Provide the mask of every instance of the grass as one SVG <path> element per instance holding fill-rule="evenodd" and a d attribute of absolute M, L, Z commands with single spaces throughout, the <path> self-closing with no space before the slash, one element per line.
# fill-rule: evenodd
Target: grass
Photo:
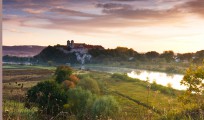
<path fill-rule="evenodd" d="M 4 100 L 3 103 L 3 118 L 5 119 L 9 119 L 24 120 L 36 120 L 38 119 L 37 114 L 37 108 L 28 109 L 24 107 L 24 103 L 11 100 L 7 101 L 9 100 Z"/>
<path fill-rule="evenodd" d="M 183 107 L 178 101 L 177 97 L 183 93 L 183 91 L 173 90 L 174 94 L 169 94 L 162 91 L 167 90 L 172 90 L 166 87 L 161 88 L 156 85 L 155 84 L 154 88 L 148 87 L 149 83 L 136 79 L 128 78 L 127 76 L 119 74 L 114 75 L 109 73 L 92 71 L 88 71 L 76 70 L 75 73 L 80 77 L 78 78 L 88 76 L 92 78 L 97 81 L 100 87 L 101 91 L 101 95 L 113 95 L 114 97 L 119 103 L 121 107 L 121 111 L 119 115 L 114 119 L 121 120 L 142 120 L 147 119 L 145 120 L 158 119 L 165 118 L 169 112 L 174 113 L 178 113 L 182 111 Z M 38 82 L 50 79 L 54 79 L 53 78 L 54 69 L 47 69 L 45 67 L 35 67 L 37 66 L 29 67 L 21 67 L 16 66 L 15 65 L 13 69 L 11 65 L 10 68 L 3 67 L 3 111 L 4 119 L 10 119 L 30 120 L 39 119 L 37 112 L 37 108 L 31 109 L 26 109 L 24 106 L 25 99 L 25 94 L 27 90 L 38 83 Z M 120 93 L 130 97 L 135 100 L 139 101 L 147 105 L 152 106 L 156 108 L 161 111 L 162 111 L 163 115 L 162 116 L 149 109 L 130 100 L 113 93 L 111 91 L 116 91 Z M 41 68 L 45 68 L 46 69 L 41 69 Z"/>
<path fill-rule="evenodd" d="M 27 65 L 3 65 L 3 69 L 44 69 L 53 70 L 57 68 L 53 66 L 48 66 L 34 65 L 29 65 L 31 66 Z"/>
<path fill-rule="evenodd" d="M 117 67 L 122 68 L 120 67 L 126 68 L 139 69 L 144 70 L 148 70 L 162 72 L 171 73 L 184 74 L 186 69 L 191 65 L 188 63 L 180 63 L 172 62 L 168 63 L 164 62 L 142 62 L 136 61 L 138 62 L 130 61 L 128 62 L 113 62 L 97 64 L 89 64 L 85 66 L 95 67 L 93 66 L 102 67 L 106 66 L 109 67 Z"/>
<path fill-rule="evenodd" d="M 124 98 L 115 94 L 113 94 L 109 91 L 116 91 L 126 95 L 127 96 L 131 97 L 133 99 L 143 102 L 144 104 L 152 106 L 158 109 L 164 113 L 165 113 L 171 110 L 176 110 L 180 111 L 182 108 L 178 102 L 177 100 L 177 96 L 178 96 L 183 92 L 175 90 L 175 95 L 171 95 L 163 93 L 161 91 L 153 89 L 150 88 L 149 92 L 147 87 L 148 83 L 135 79 L 128 78 L 120 76 L 119 75 L 118 79 L 123 79 L 123 80 L 117 80 L 117 79 L 114 75 L 100 72 L 91 72 L 86 75 L 88 75 L 98 81 L 104 81 L 104 83 L 107 89 L 108 94 L 110 94 L 114 96 L 120 104 L 122 108 L 121 116 L 128 116 L 127 118 L 131 120 L 131 118 L 140 119 L 147 119 L 147 117 L 151 117 L 155 119 L 160 117 L 159 115 L 148 109 L 143 106 L 137 104 L 130 100 Z M 126 80 L 125 81 L 124 79 L 128 79 Z"/>

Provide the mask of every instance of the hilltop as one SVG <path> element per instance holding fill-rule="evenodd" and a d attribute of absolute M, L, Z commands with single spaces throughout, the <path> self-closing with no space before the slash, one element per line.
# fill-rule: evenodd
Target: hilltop
<path fill-rule="evenodd" d="M 10 56 L 26 57 L 30 57 L 34 56 L 38 54 L 45 48 L 47 47 L 45 46 L 29 45 L 20 45 L 18 46 L 3 46 L 3 56 L 9 55 Z"/>

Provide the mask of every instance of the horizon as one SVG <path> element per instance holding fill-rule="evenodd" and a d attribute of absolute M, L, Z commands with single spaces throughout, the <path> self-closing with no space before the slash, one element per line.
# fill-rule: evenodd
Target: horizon
<path fill-rule="evenodd" d="M 118 47 L 124 47 L 129 49 L 133 49 L 135 51 L 139 53 L 145 53 L 154 51 L 159 53 L 160 54 L 164 52 L 165 51 L 172 51 L 176 54 L 182 53 L 180 54 L 189 53 L 195 53 L 198 51 L 184 52 L 178 52 L 171 50 L 165 50 L 161 52 L 160 52 L 153 50 L 141 52 L 142 51 L 137 51 L 132 48 L 127 47 L 123 46 L 118 46 L 114 48 L 106 48 L 104 46 L 100 45 L 98 45 L 103 47 L 106 49 L 116 49 Z M 44 46 L 40 45 L 10 45 L 12 46 L 8 45 L 1 45 L 4 46 L 12 47 L 19 46 L 38 46 L 43 47 L 54 46 L 56 45 L 48 45 Z M 200 51 L 204 50 L 204 49 L 200 49 L 202 50 L 197 50 Z M 86 44 L 89 45 L 94 45 L 92 44 Z M 66 46 L 66 44 L 63 45 Z M 83 42 L 82 44 L 84 44 Z M 61 43 L 60 45 L 62 45 Z"/>
<path fill-rule="evenodd" d="M 52 46 L 57 44 L 66 45 L 67 38 L 71 38 L 77 42 L 75 43 L 84 43 L 94 45 L 101 45 L 105 48 L 115 49 L 118 46 L 130 48 L 134 49 L 136 51 L 141 52 L 156 51 L 160 53 L 167 50 L 171 50 L 177 53 L 184 53 L 200 51 L 204 49 L 203 45 L 204 43 L 204 31 L 200 28 L 204 28 L 204 1 L 200 0 L 184 0 L 180 1 L 172 0 L 108 0 L 77 0 L 79 1 L 71 0 L 68 1 L 64 0 L 55 1 L 51 0 L 44 1 L 40 0 L 3 0 L 3 27 L 2 31 L 3 35 L 3 40 L 2 44 L 5 46 L 22 45 L 33 45 L 46 46 L 50 45 Z"/>

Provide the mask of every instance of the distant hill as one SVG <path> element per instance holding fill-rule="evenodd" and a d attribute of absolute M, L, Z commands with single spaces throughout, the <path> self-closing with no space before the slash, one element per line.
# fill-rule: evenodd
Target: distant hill
<path fill-rule="evenodd" d="M 34 56 L 38 54 L 45 48 L 46 48 L 46 46 L 42 46 L 30 45 L 22 45 L 18 46 L 3 46 L 3 56 L 7 55 L 11 56 L 26 57 L 30 57 Z"/>

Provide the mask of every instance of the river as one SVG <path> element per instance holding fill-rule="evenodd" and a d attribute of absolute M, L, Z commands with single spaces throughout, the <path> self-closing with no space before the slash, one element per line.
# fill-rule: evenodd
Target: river
<path fill-rule="evenodd" d="M 101 71 L 111 73 L 127 73 L 128 76 L 132 78 L 137 78 L 143 81 L 147 81 L 147 80 L 151 83 L 155 82 L 154 81 L 158 84 L 165 86 L 171 85 L 170 86 L 173 88 L 179 90 L 186 90 L 186 87 L 182 85 L 180 85 L 180 81 L 183 79 L 183 75 L 181 74 L 170 74 L 162 72 L 151 71 L 147 70 L 143 70 L 127 68 L 113 67 L 95 66 L 87 66 L 84 68 L 96 71 Z"/>

